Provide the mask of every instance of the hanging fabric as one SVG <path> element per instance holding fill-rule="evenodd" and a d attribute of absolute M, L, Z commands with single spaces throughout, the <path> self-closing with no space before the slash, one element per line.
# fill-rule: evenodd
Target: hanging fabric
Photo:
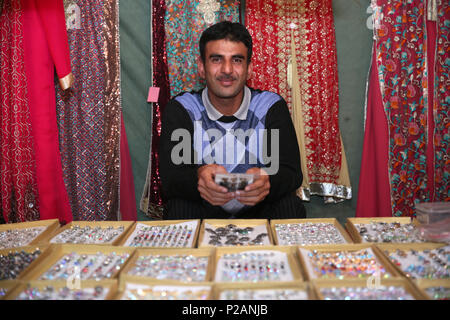
<path fill-rule="evenodd" d="M 19 222 L 32 220 L 57 218 L 62 222 L 68 222 L 72 220 L 71 210 L 63 178 L 60 153 L 58 147 L 58 132 L 56 118 L 54 79 L 55 69 L 60 83 L 60 90 L 67 89 L 73 82 L 62 0 L 41 1 L 33 0 L 5 0 L 1 2 L 0 29 L 0 44 L 1 56 L 0 61 L 1 93 L 0 97 L 1 117 L 1 153 L 0 151 L 2 212 L 5 222 Z"/>
<path fill-rule="evenodd" d="M 166 10 L 166 4 L 165 0 L 152 0 L 152 86 L 159 88 L 158 102 L 152 104 L 152 114 L 151 141 L 149 161 L 147 173 L 147 177 L 141 201 L 141 208 L 149 218 L 156 219 L 162 219 L 163 205 L 163 201 L 161 193 L 161 183 L 159 173 L 159 155 L 158 150 L 161 131 L 161 115 L 170 97 L 167 62 L 167 55 L 165 41 L 164 19 Z"/>
<path fill-rule="evenodd" d="M 71 90 L 64 92 L 58 89 L 58 119 L 60 131 L 60 145 L 63 161 L 64 175 L 70 197 L 74 220 L 136 220 L 136 209 L 133 213 L 134 193 L 132 189 L 125 193 L 121 189 L 120 177 L 127 179 L 133 175 L 128 161 L 126 167 L 121 167 L 121 154 L 126 161 L 129 157 L 125 133 L 121 131 L 121 105 L 119 39 L 119 20 L 118 1 L 110 1 L 64 0 L 66 22 L 73 70 L 76 80 Z M 125 187 L 133 184 L 126 182 Z M 122 173 L 127 168 L 128 173 Z"/>
<path fill-rule="evenodd" d="M 183 91 L 199 90 L 206 85 L 200 78 L 197 73 L 197 60 L 200 55 L 199 48 L 199 42 L 201 34 L 207 27 L 217 22 L 226 20 L 235 22 L 239 22 L 239 1 L 231 0 L 222 1 L 210 0 L 190 0 L 188 1 L 178 0 L 167 1 L 167 8 L 165 16 L 165 20 L 166 48 L 167 52 L 170 92 L 172 97 Z"/>
<path fill-rule="evenodd" d="M 199 90 L 205 85 L 197 73 L 197 59 L 200 55 L 198 45 L 201 34 L 207 27 L 222 20 L 239 21 L 239 1 L 233 0 L 220 1 L 212 0 L 193 0 L 187 1 L 174 0 L 164 2 L 164 11 L 162 10 L 163 4 L 159 2 L 159 10 L 153 11 L 153 39 L 154 43 L 153 64 L 154 69 L 153 73 L 154 81 L 153 86 L 159 86 L 155 83 L 163 83 L 163 97 L 160 96 L 158 103 L 154 104 L 153 115 L 151 157 L 148 166 L 151 176 L 147 175 L 147 181 L 144 187 L 143 197 L 141 201 L 141 208 L 150 218 L 161 219 L 163 200 L 160 192 L 159 163 L 158 149 L 160 130 L 160 119 L 161 113 L 170 98 L 184 91 Z M 164 13 L 164 19 L 161 24 L 155 25 L 155 23 L 161 23 L 161 17 Z M 167 88 L 171 92 L 166 92 Z"/>
<path fill-rule="evenodd" d="M 253 67 L 254 73 L 248 84 L 253 87 L 273 91 L 281 95 L 287 102 L 292 114 L 302 155 L 303 182 L 297 193 L 302 200 L 309 201 L 311 195 L 321 195 L 327 203 L 351 199 L 352 193 L 346 160 L 338 122 L 339 105 L 336 50 L 332 4 L 331 0 L 324 1 L 312 0 L 287 0 L 267 1 L 247 0 L 246 5 L 246 25 L 253 37 L 254 49 Z"/>
<path fill-rule="evenodd" d="M 415 204 L 420 202 L 439 201 L 449 201 L 449 163 L 447 158 L 449 151 L 448 119 L 450 85 L 448 81 L 449 65 L 449 51 L 443 40 L 448 37 L 449 31 L 450 8 L 447 1 L 419 0 L 404 2 L 394 2 L 387 0 L 372 0 L 372 7 L 374 14 L 374 50 L 372 68 L 369 81 L 368 109 L 356 216 L 415 216 Z M 368 156 L 370 149 L 379 154 L 381 163 L 376 163 Z M 380 172 L 380 177 L 372 181 L 370 171 Z M 378 122 L 384 126 L 369 125 Z M 436 22 L 426 18 L 436 18 Z"/>
<path fill-rule="evenodd" d="M 432 110 L 433 110 L 432 117 L 434 121 L 433 137 L 430 142 L 434 147 L 434 165 L 435 169 L 433 195 L 433 199 L 440 201 L 450 201 L 450 161 L 449 157 L 450 151 L 450 134 L 449 130 L 450 108 L 450 82 L 449 78 L 450 70 L 450 50 L 449 46 L 450 24 L 450 2 L 443 0 L 439 1 L 435 0 L 429 0 L 436 2 L 437 19 L 436 23 L 429 21 L 429 29 L 435 30 L 436 37 L 432 47 L 428 46 L 430 49 L 433 48 L 436 56 L 433 56 L 434 63 L 432 65 L 434 76 L 433 78 L 434 86 Z M 429 36 L 430 40 L 435 39 Z"/>
<path fill-rule="evenodd" d="M 389 179 L 387 167 L 388 161 L 388 126 L 384 111 L 382 102 L 375 57 L 375 51 L 372 57 L 372 64 L 370 69 L 368 81 L 369 83 L 366 100 L 367 104 L 364 139 L 360 172 L 356 213 L 356 217 L 388 217 L 392 216 L 392 211 L 390 199 L 390 194 Z"/>
<path fill-rule="evenodd" d="M 152 165 L 151 161 L 152 157 L 152 144 L 153 130 L 150 130 L 150 135 L 149 139 L 150 143 L 147 169 L 145 183 L 142 191 L 140 200 L 139 205 L 139 209 L 147 215 L 149 216 L 149 210 L 150 202 L 149 204 L 150 196 L 150 185 L 152 170 Z M 150 72 L 150 86 L 154 87 L 153 86 L 153 35 L 153 1 L 150 1 L 149 5 L 150 7 L 150 40 L 149 38 L 150 44 L 151 69 Z M 153 112 L 154 103 L 150 101 L 150 109 L 152 112 L 150 112 L 150 124 L 153 124 Z M 151 212 L 155 212 L 152 209 Z M 161 216 L 162 218 L 162 211 Z"/>

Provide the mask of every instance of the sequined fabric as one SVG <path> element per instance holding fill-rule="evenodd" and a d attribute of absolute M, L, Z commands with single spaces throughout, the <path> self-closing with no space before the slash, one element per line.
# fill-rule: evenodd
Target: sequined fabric
<path fill-rule="evenodd" d="M 105 126 L 103 130 L 105 138 L 105 156 L 106 183 L 105 188 L 106 204 L 108 215 L 108 219 L 121 220 L 117 215 L 119 211 L 119 180 L 121 159 L 120 144 L 120 139 L 123 133 L 121 133 L 121 98 L 120 75 L 119 32 L 119 0 L 113 1 L 104 1 L 103 4 L 104 26 L 103 24 L 104 52 L 106 65 L 105 90 Z"/>
<path fill-rule="evenodd" d="M 448 46 L 442 45 L 442 39 L 448 37 L 449 5 L 447 1 L 437 2 L 438 16 L 436 66 L 427 66 L 428 54 L 426 24 L 426 2 L 422 0 L 409 1 L 408 3 L 386 0 L 375 0 L 371 2 L 375 13 L 374 28 L 376 57 L 382 100 L 388 123 L 389 139 L 389 160 L 388 164 L 392 210 L 393 216 L 415 216 L 415 203 L 430 201 L 430 184 L 435 184 L 435 200 L 449 201 L 448 180 L 449 176 L 448 145 L 448 113 L 449 105 L 448 98 L 449 86 L 448 82 L 449 56 Z M 427 120 L 428 106 L 429 68 L 435 68 L 436 75 L 435 80 L 436 85 L 433 110 L 435 128 L 434 133 L 430 132 L 430 125 Z M 427 152 L 428 135 L 434 134 L 434 159 L 429 158 Z M 430 180 L 426 170 L 427 162 L 435 160 L 434 181 Z M 446 77 L 445 82 L 442 77 Z"/>
<path fill-rule="evenodd" d="M 254 43 L 254 55 L 253 59 L 254 75 L 249 82 L 250 86 L 276 92 L 285 98 L 292 113 L 293 104 L 292 83 L 292 73 L 297 73 L 301 100 L 301 110 L 297 110 L 298 116 L 302 117 L 304 141 L 300 143 L 301 153 L 305 155 L 305 165 L 303 174 L 307 182 L 298 192 L 302 199 L 309 200 L 309 193 L 346 199 L 351 198 L 351 190 L 349 185 L 343 186 L 340 182 L 343 154 L 340 136 L 338 117 L 339 108 L 337 66 L 332 0 L 321 1 L 317 0 L 278 0 L 268 1 L 248 0 L 246 4 L 246 25 L 252 35 Z M 297 64 L 296 70 L 292 70 L 291 43 L 293 39 Z"/>
<path fill-rule="evenodd" d="M 118 40 L 118 1 L 108 1 L 66 0 L 64 2 L 73 73 L 75 77 L 75 81 L 71 89 L 64 92 L 57 90 L 57 107 L 60 132 L 60 143 L 65 181 L 68 191 L 74 220 L 117 220 L 119 177 L 120 99 Z"/>
<path fill-rule="evenodd" d="M 239 1 L 228 0 L 224 1 L 206 0 L 173 0 L 166 3 L 167 8 L 165 15 L 165 35 L 169 81 L 170 85 L 170 93 L 172 97 L 183 91 L 197 90 L 205 86 L 204 82 L 199 77 L 197 73 L 197 59 L 200 54 L 198 45 L 201 34 L 206 28 L 215 23 L 223 20 L 234 21 L 239 21 Z"/>
<path fill-rule="evenodd" d="M 165 44 L 164 17 L 165 17 L 166 5 L 164 0 L 153 0 L 152 5 L 152 34 L 153 38 L 152 42 L 153 46 L 152 50 L 153 86 L 160 88 L 159 98 L 157 103 L 153 103 L 152 124 L 151 161 L 150 189 L 149 194 L 149 202 L 147 215 L 151 218 L 158 219 L 162 219 L 162 208 L 163 202 L 161 192 L 161 182 L 159 172 L 159 155 L 158 150 L 161 131 L 161 114 L 169 99 L 170 95 L 168 74 L 167 61 L 167 56 Z"/>
<path fill-rule="evenodd" d="M 24 67 L 24 45 L 22 24 L 23 12 L 20 1 L 6 0 L 0 2 L 0 109 L 1 114 L 0 123 L 0 192 L 1 202 L 0 213 L 6 222 L 19 222 L 35 220 L 39 219 L 39 206 L 37 192 L 34 151 L 31 133 L 31 123 L 29 106 L 27 96 L 27 77 Z"/>

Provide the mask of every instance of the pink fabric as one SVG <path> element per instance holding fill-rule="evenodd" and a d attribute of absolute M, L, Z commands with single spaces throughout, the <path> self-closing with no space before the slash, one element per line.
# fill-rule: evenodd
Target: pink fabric
<path fill-rule="evenodd" d="M 64 9 L 62 0 L 22 0 L 24 11 L 24 33 L 25 63 L 27 75 L 28 93 L 32 127 L 35 148 L 37 184 L 40 208 L 40 219 L 47 219 L 57 218 L 62 222 L 72 222 L 72 215 L 67 192 L 64 184 L 58 138 L 58 132 L 56 116 L 54 77 L 55 67 L 59 78 L 63 77 L 71 72 L 70 57 L 66 31 Z"/>
<path fill-rule="evenodd" d="M 428 137 L 426 154 L 427 158 L 427 165 L 426 170 L 428 178 L 428 182 L 427 186 L 430 192 L 430 201 L 435 201 L 435 193 L 434 172 L 435 168 L 434 157 L 434 147 L 433 142 L 434 122 L 433 108 L 434 100 L 434 88 L 435 90 L 434 81 L 435 67 L 436 27 L 436 21 L 427 21 L 427 45 L 429 50 L 427 52 L 428 74 L 428 133 L 429 131 Z"/>
<path fill-rule="evenodd" d="M 383 107 L 379 82 L 375 60 L 375 51 L 373 54 L 372 65 L 370 73 L 367 103 L 367 109 L 364 140 L 361 166 L 356 213 L 356 217 L 388 217 L 392 216 L 388 170 L 388 130 L 386 116 Z"/>
<path fill-rule="evenodd" d="M 374 52 L 369 82 L 367 115 L 363 149 L 356 213 L 356 217 L 392 217 L 389 180 L 388 173 L 388 129 L 380 91 L 379 80 L 375 63 L 375 54 Z M 426 152 L 427 164 L 426 168 L 427 180 L 427 188 L 430 194 L 430 201 L 435 201 L 434 180 L 435 165 L 434 160 L 433 134 L 435 125 L 434 120 L 433 108 L 434 100 L 435 51 L 436 47 L 436 22 L 432 21 L 427 21 L 427 55 L 428 73 L 427 77 L 428 93 L 428 135 Z"/>
<path fill-rule="evenodd" d="M 134 182 L 128 143 L 124 124 L 123 117 L 121 117 L 120 153 L 121 164 L 120 169 L 120 204 L 121 220 L 130 221 L 137 221 L 137 214 L 135 198 Z"/>

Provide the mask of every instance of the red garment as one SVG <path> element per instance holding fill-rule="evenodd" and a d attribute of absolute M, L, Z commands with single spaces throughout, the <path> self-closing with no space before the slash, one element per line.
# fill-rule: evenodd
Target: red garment
<path fill-rule="evenodd" d="M 2 195 L 2 212 L 7 222 L 57 218 L 67 222 L 73 220 L 63 179 L 58 143 L 58 133 L 56 121 L 54 78 L 55 65 L 59 79 L 71 73 L 70 61 L 62 0 L 49 0 L 45 1 L 35 0 L 4 0 L 0 18 L 2 63 L 1 68 L 2 112 L 1 125 L 2 155 L 1 159 Z"/>
<path fill-rule="evenodd" d="M 392 215 L 388 170 L 388 140 L 389 142 L 387 122 L 382 102 L 377 69 L 375 59 L 373 57 L 369 78 L 368 100 L 367 107 L 364 140 L 360 173 L 357 205 L 356 212 L 356 217 L 391 217 Z M 375 57 L 375 50 L 372 56 Z"/>
<path fill-rule="evenodd" d="M 70 57 L 63 4 L 63 0 L 22 0 L 24 17 L 23 24 L 25 60 L 25 66 L 27 77 L 28 99 L 30 109 L 32 128 L 32 133 L 35 147 L 36 173 L 39 201 L 40 219 L 52 219 L 57 218 L 62 222 L 72 222 L 72 216 L 67 193 L 63 179 L 61 160 L 59 149 L 54 80 L 55 67 L 58 78 L 62 78 L 71 73 Z"/>
<path fill-rule="evenodd" d="M 309 200 L 308 194 L 313 194 L 348 199 L 352 196 L 350 186 L 342 186 L 339 180 L 341 171 L 343 149 L 341 145 L 339 123 L 339 101 L 336 45 L 332 0 L 290 0 L 274 1 L 246 0 L 245 24 L 253 38 L 253 75 L 248 82 L 249 87 L 277 92 L 286 100 L 288 107 L 292 109 L 292 90 L 288 81 L 289 77 L 292 36 L 296 50 L 297 70 L 291 70 L 298 74 L 302 109 L 299 113 L 303 115 L 305 143 L 300 143 L 300 152 L 306 156 L 306 169 L 303 173 L 304 185 L 300 194 L 304 200 Z"/>
<path fill-rule="evenodd" d="M 356 213 L 356 217 L 391 217 L 393 214 L 391 194 L 396 194 L 389 181 L 389 168 L 388 164 L 389 146 L 389 133 L 386 115 L 381 94 L 380 83 L 376 61 L 376 55 L 374 47 L 367 100 L 367 115 L 360 175 Z M 433 113 L 435 101 L 435 66 L 436 62 L 435 51 L 437 39 L 436 22 L 432 21 L 426 21 L 427 43 L 427 53 L 428 72 L 427 79 L 428 87 L 427 133 L 435 133 L 435 123 Z M 429 198 L 423 200 L 432 201 L 439 201 L 443 199 L 436 199 L 434 183 L 435 166 L 434 155 L 433 134 L 428 134 L 426 150 L 426 174 L 428 182 L 426 188 Z"/>
<path fill-rule="evenodd" d="M 6 222 L 21 222 L 39 219 L 33 140 L 31 134 L 31 124 L 27 94 L 26 75 L 24 64 L 24 47 L 23 24 L 23 12 L 20 0 L 0 2 L 0 112 L 0 190 L 1 204 L 0 211 Z"/>

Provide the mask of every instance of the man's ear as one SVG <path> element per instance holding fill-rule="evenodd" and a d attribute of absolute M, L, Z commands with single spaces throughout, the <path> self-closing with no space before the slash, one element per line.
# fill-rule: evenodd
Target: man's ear
<path fill-rule="evenodd" d="M 253 76 L 253 65 L 251 61 L 250 62 L 248 65 L 247 70 L 247 80 L 250 80 Z"/>
<path fill-rule="evenodd" d="M 200 55 L 197 59 L 198 72 L 199 76 L 203 79 L 205 79 L 205 70 L 203 61 Z"/>

